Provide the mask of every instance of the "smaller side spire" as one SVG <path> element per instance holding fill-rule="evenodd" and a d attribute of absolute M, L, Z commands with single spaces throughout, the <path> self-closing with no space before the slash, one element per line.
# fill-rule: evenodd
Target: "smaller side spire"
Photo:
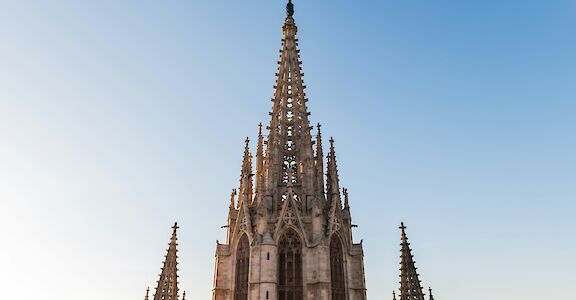
<path fill-rule="evenodd" d="M 256 154 L 256 193 L 261 196 L 264 192 L 264 138 L 262 128 L 263 130 L 263 124 L 259 122 L 259 127 L 257 147 Z"/>
<path fill-rule="evenodd" d="M 393 292 L 393 300 L 398 300 L 396 298 L 396 294 L 394 290 Z"/>
<path fill-rule="evenodd" d="M 415 264 L 406 232 L 406 226 L 402 222 L 400 227 L 401 231 L 401 257 L 400 292 L 401 290 L 400 300 L 424 300 L 424 295 Z"/>
<path fill-rule="evenodd" d="M 433 293 L 432 294 L 432 289 L 433 288 L 429 287 L 429 300 L 434 300 Z"/>
<path fill-rule="evenodd" d="M 178 272 L 177 264 L 177 232 L 178 226 L 176 222 L 172 228 L 173 230 L 169 245 L 158 283 L 154 297 L 154 300 L 178 300 L 178 279 L 177 270 Z"/>
<path fill-rule="evenodd" d="M 246 205 L 251 205 L 252 193 L 252 156 L 249 149 L 249 143 L 250 141 L 248 136 L 245 141 L 245 146 L 243 158 L 242 168 L 240 182 L 240 202 L 246 201 Z"/>
<path fill-rule="evenodd" d="M 185 300 L 186 296 L 186 291 L 184 291 L 183 294 L 182 300 Z"/>
<path fill-rule="evenodd" d="M 316 162 L 317 180 L 318 190 L 320 194 L 324 195 L 324 162 L 323 145 L 321 129 L 321 125 L 319 122 L 317 125 L 316 149 Z"/>
<path fill-rule="evenodd" d="M 144 300 L 149 300 L 149 286 L 146 290 L 146 292 Z"/>
<path fill-rule="evenodd" d="M 334 139 L 332 137 L 330 140 L 330 152 L 328 156 L 327 155 L 328 160 L 327 173 L 327 198 L 332 202 L 335 198 L 339 200 L 340 192 L 338 172 L 334 143 Z"/>

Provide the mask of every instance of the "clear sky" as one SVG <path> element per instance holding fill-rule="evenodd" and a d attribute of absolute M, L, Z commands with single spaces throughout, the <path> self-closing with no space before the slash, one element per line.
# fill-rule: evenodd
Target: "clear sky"
<path fill-rule="evenodd" d="M 2 299 L 45 300 L 111 300 L 142 299 L 147 286 L 155 286 L 174 220 L 180 222 L 180 285 L 194 300 L 210 299 L 216 239 L 223 240 L 230 190 L 238 185 L 244 137 L 256 138 L 258 122 L 267 122 L 286 1 L 256 0 L 251 1 L 53 0 L 4 0 L 0 2 L 0 287 Z M 576 259 L 576 2 L 572 0 L 545 0 L 424 1 L 420 0 L 294 1 L 312 122 L 322 122 L 325 135 L 335 137 L 342 186 L 349 188 L 357 241 L 364 239 L 368 299 L 390 299 L 391 290 L 398 288 L 399 222 L 406 222 L 423 285 L 435 287 L 437 300 L 488 300 L 574 299 Z"/>

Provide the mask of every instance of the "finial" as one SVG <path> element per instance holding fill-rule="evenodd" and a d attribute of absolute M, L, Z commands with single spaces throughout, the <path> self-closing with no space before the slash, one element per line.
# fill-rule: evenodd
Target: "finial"
<path fill-rule="evenodd" d="M 396 300 L 396 294 L 394 290 L 393 293 L 393 300 Z"/>
<path fill-rule="evenodd" d="M 149 300 L 149 287 L 147 287 L 146 292 L 146 294 L 144 300 Z"/>
<path fill-rule="evenodd" d="M 429 287 L 429 300 L 434 300 L 434 297 L 433 296 L 431 287 Z"/>
<path fill-rule="evenodd" d="M 182 300 L 185 300 L 186 295 L 186 291 L 184 291 L 183 294 Z"/>
<path fill-rule="evenodd" d="M 236 207 L 235 202 L 235 197 L 237 193 L 236 189 L 232 189 L 231 195 L 230 198 L 230 208 L 234 208 Z"/>
<path fill-rule="evenodd" d="M 343 188 L 343 193 L 345 198 L 344 207 L 345 208 L 349 208 L 349 203 L 348 190 L 345 188 Z"/>
<path fill-rule="evenodd" d="M 291 0 L 289 0 L 286 8 L 287 12 L 287 16 L 291 18 L 292 16 L 293 18 L 294 12 L 294 6 Z"/>

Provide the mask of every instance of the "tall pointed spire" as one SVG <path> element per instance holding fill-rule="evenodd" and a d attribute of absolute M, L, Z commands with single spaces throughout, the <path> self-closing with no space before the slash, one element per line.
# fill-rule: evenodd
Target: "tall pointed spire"
<path fill-rule="evenodd" d="M 327 173 L 327 197 L 331 202 L 335 200 L 339 200 L 340 190 L 338 173 L 336 157 L 333 137 L 330 140 L 330 152 L 328 156 L 327 155 L 328 160 Z"/>
<path fill-rule="evenodd" d="M 424 295 L 419 278 L 413 257 L 405 230 L 406 228 L 402 222 L 400 227 L 401 231 L 401 265 L 400 272 L 401 270 L 400 292 L 401 290 L 400 300 L 424 300 Z"/>
<path fill-rule="evenodd" d="M 298 41 L 296 37 L 297 29 L 294 19 L 294 6 L 290 0 L 287 5 L 287 16 L 283 28 L 283 34 L 282 45 L 273 101 L 266 152 L 267 169 L 266 174 L 266 185 L 268 193 L 272 193 L 280 186 L 285 186 L 290 183 L 294 186 L 300 186 L 305 194 L 314 194 L 314 158 L 308 113 L 306 102 L 305 87 L 299 58 Z"/>
<path fill-rule="evenodd" d="M 317 125 L 316 149 L 316 154 L 317 184 L 319 194 L 324 194 L 324 161 L 323 146 L 321 129 L 321 125 L 319 122 Z"/>
<path fill-rule="evenodd" d="M 252 156 L 249 149 L 249 141 L 247 137 L 245 141 L 245 146 L 243 158 L 242 169 L 240 183 L 240 201 L 242 202 L 246 201 L 245 205 L 251 205 L 253 187 L 252 178 Z M 239 206 L 243 205 L 240 202 Z"/>
<path fill-rule="evenodd" d="M 178 300 L 178 278 L 177 271 L 178 271 L 177 264 L 177 229 L 179 228 L 176 222 L 173 227 L 172 226 L 173 231 L 163 266 L 155 293 L 154 300 Z"/>
<path fill-rule="evenodd" d="M 264 124 L 260 123 L 259 128 L 257 145 L 256 156 L 256 193 L 260 196 L 262 196 L 264 189 L 264 178 L 263 174 L 264 170 L 264 138 L 262 130 Z"/>

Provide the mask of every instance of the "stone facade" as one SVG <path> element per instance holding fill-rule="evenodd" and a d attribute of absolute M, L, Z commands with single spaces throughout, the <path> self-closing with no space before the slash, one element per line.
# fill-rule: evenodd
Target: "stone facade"
<path fill-rule="evenodd" d="M 290 0 L 287 7 L 287 15 L 283 28 L 283 38 L 270 121 L 266 139 L 260 124 L 255 159 L 250 151 L 248 139 L 245 146 L 240 181 L 240 188 L 232 192 L 228 216 L 226 243 L 217 243 L 213 300 L 301 300 L 366 300 L 366 293 L 362 244 L 353 242 L 352 232 L 353 228 L 347 189 L 340 189 L 334 142 L 330 139 L 330 149 L 325 163 L 323 151 L 322 138 L 319 123 L 313 135 L 308 117 L 307 102 L 296 35 L 297 31 L 293 16 L 294 8 Z M 257 172 L 252 173 L 253 164 Z"/>

